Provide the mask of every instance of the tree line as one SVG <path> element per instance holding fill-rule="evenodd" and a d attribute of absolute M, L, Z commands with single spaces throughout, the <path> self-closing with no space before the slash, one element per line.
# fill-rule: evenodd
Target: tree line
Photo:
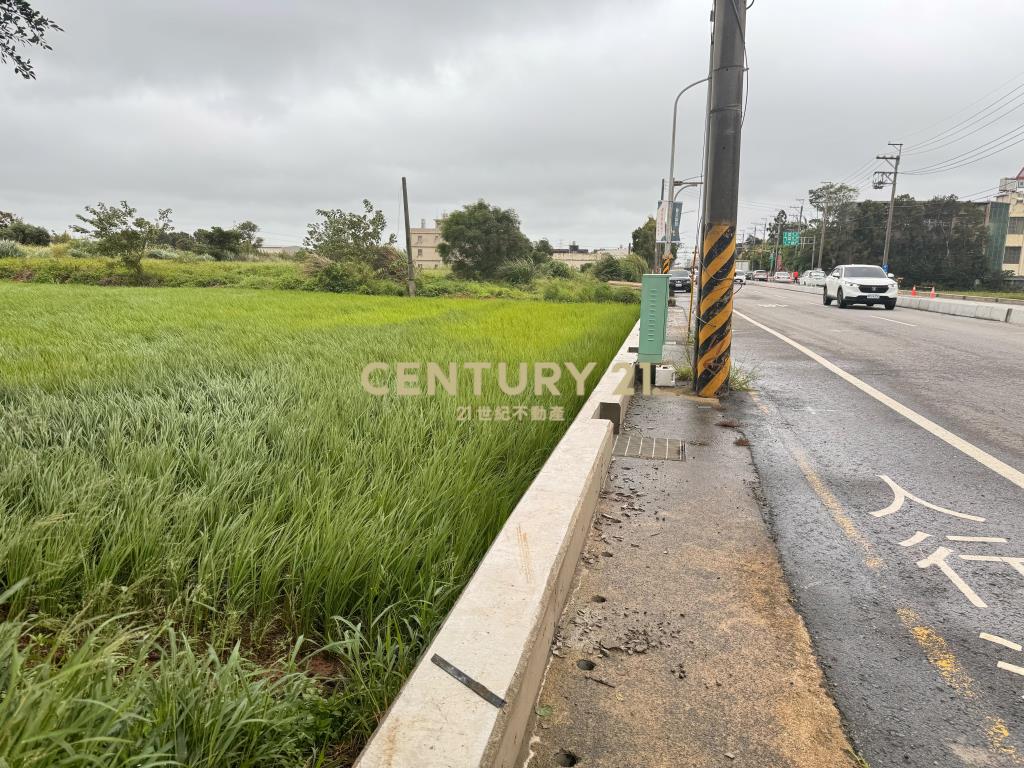
<path fill-rule="evenodd" d="M 910 195 L 900 195 L 895 198 L 888 270 L 908 284 L 933 284 L 953 288 L 969 288 L 978 283 L 993 284 L 1002 281 L 1002 272 L 991 265 L 986 252 L 989 235 L 983 205 L 948 195 L 919 201 Z M 742 245 L 740 258 L 749 258 L 765 268 L 774 269 L 771 257 L 776 251 L 782 231 L 799 229 L 806 243 L 799 246 L 778 246 L 784 269 L 804 271 L 819 263 L 827 272 L 839 264 L 858 263 L 881 264 L 890 204 L 885 201 L 857 201 L 857 190 L 845 184 L 827 183 L 809 191 L 808 201 L 822 213 L 801 225 L 781 210 L 769 224 L 764 238 L 748 236 Z M 823 230 L 825 239 L 823 251 L 820 244 Z"/>

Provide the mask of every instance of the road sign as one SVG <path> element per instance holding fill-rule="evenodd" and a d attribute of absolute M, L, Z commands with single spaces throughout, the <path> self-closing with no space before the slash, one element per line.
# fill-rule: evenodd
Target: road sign
<path fill-rule="evenodd" d="M 790 230 L 788 231 L 783 231 L 782 236 L 782 246 L 798 246 L 800 243 L 800 232 L 797 230 Z"/>

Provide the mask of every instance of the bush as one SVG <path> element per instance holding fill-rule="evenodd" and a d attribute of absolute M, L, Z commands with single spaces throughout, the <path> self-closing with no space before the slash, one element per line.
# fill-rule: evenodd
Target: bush
<path fill-rule="evenodd" d="M 517 260 L 502 265 L 497 271 L 497 280 L 515 285 L 527 285 L 534 279 L 534 265 L 532 261 L 522 260 Z"/>
<path fill-rule="evenodd" d="M 0 258 L 17 258 L 27 256 L 26 252 L 17 242 L 12 240 L 2 239 L 0 242 Z"/>
<path fill-rule="evenodd" d="M 552 277 L 563 279 L 571 279 L 574 275 L 574 271 L 572 267 L 562 261 L 552 260 L 545 264 L 543 268 L 546 273 Z"/>
<path fill-rule="evenodd" d="M 306 262 L 305 271 L 307 275 L 313 278 L 314 285 L 320 290 L 335 292 L 355 292 L 369 285 L 374 279 L 374 273 L 369 265 L 353 261 L 333 261 L 320 257 L 312 257 Z"/>
<path fill-rule="evenodd" d="M 643 260 L 633 254 L 619 259 L 607 254 L 594 263 L 590 271 L 594 276 L 603 281 L 616 280 L 632 282 L 639 282 L 642 276 L 647 270 L 647 265 Z"/>
<path fill-rule="evenodd" d="M 146 258 L 162 260 L 173 260 L 179 257 L 173 250 L 162 248 L 151 248 L 146 253 Z"/>

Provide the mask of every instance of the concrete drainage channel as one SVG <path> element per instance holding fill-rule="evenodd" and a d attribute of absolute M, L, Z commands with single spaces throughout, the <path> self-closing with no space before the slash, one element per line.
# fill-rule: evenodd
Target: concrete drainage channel
<path fill-rule="evenodd" d="M 1024 306 L 1009 306 L 1003 303 L 966 301 L 940 298 L 933 299 L 925 296 L 914 297 L 902 294 L 897 299 L 898 306 L 906 308 L 968 318 L 981 319 L 1024 326 Z M 818 287 L 758 282 L 753 285 L 820 295 L 823 290 Z"/>
<path fill-rule="evenodd" d="M 639 323 L 632 330 L 580 412 L 506 522 L 452 610 L 356 762 L 356 768 L 510 768 L 521 765 L 528 755 L 528 736 L 556 624 L 563 609 L 611 458 L 616 437 L 631 396 L 618 393 L 625 365 L 632 369 L 639 340 Z M 567 751 L 556 756 L 557 765 L 574 766 L 579 758 Z"/>

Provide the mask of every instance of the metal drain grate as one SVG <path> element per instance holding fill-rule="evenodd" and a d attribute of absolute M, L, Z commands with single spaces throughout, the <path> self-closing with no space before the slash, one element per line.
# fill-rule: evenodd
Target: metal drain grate
<path fill-rule="evenodd" d="M 673 460 L 678 461 L 685 460 L 685 452 L 684 443 L 681 439 L 635 435 L 620 433 L 616 438 L 613 448 L 613 456 L 662 460 Z"/>

